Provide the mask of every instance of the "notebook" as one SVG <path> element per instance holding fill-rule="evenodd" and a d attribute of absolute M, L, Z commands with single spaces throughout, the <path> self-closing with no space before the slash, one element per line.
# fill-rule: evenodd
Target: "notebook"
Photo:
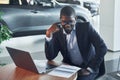
<path fill-rule="evenodd" d="M 10 47 L 6 47 L 7 50 L 15 64 L 17 66 L 24 69 L 29 70 L 36 73 L 42 73 L 40 74 L 45 73 L 46 73 L 52 70 L 57 67 L 57 66 L 50 64 L 48 64 L 46 60 L 46 63 L 45 61 L 37 60 L 33 60 L 29 52 L 17 49 L 12 48 Z"/>

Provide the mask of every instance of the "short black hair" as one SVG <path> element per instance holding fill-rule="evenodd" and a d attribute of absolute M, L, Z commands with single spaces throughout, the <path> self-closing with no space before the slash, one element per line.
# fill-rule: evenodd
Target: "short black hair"
<path fill-rule="evenodd" d="M 62 8 L 60 14 L 60 18 L 63 14 L 65 16 L 74 16 L 75 18 L 76 15 L 75 10 L 70 6 L 66 6 Z"/>

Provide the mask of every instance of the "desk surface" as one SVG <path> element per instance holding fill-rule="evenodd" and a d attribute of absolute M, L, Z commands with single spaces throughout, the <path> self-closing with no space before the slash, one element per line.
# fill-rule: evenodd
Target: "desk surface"
<path fill-rule="evenodd" d="M 71 76 L 73 77 L 68 78 L 64 78 L 60 77 L 52 76 L 45 74 L 39 74 L 23 69 L 16 66 L 14 65 L 16 64 L 9 64 L 5 66 L 4 65 L 1 69 L 0 67 L 0 80 L 75 80 L 73 79 L 77 76 L 75 75 Z"/>

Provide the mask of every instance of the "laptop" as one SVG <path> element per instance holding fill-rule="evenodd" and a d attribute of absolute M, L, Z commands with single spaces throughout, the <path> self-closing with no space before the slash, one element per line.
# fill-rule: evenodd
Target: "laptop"
<path fill-rule="evenodd" d="M 58 66 L 47 63 L 47 60 L 46 62 L 42 62 L 39 60 L 40 61 L 36 60 L 33 60 L 29 52 L 24 51 L 16 49 L 10 47 L 6 47 L 7 50 L 15 64 L 15 65 L 19 67 L 33 72 L 42 74 L 45 73 L 46 73 L 52 70 Z"/>

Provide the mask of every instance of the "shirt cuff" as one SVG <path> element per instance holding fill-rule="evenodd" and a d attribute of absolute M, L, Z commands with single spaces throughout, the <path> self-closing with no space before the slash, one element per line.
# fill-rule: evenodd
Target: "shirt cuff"
<path fill-rule="evenodd" d="M 92 74 L 93 72 L 93 70 L 89 67 L 86 69 L 89 70 Z"/>
<path fill-rule="evenodd" d="M 47 42 L 51 41 L 52 37 L 53 36 L 49 37 L 46 36 L 46 41 L 49 41 Z"/>

